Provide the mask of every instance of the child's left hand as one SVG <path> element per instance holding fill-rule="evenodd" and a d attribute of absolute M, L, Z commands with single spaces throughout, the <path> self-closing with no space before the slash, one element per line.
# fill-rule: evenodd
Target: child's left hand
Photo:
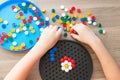
<path fill-rule="evenodd" d="M 62 34 L 62 30 L 60 27 L 59 30 L 57 26 L 53 26 L 51 24 L 48 28 L 47 26 L 42 33 L 42 34 L 39 41 L 37 42 L 41 44 L 40 45 L 48 49 L 48 50 L 52 48 L 60 38 Z"/>

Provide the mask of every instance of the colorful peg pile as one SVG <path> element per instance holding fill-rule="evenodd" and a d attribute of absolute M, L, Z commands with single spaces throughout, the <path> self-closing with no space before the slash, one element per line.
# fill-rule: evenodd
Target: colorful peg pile
<path fill-rule="evenodd" d="M 7 33 L 3 32 L 2 33 L 0 37 L 0 45 L 4 45 L 6 43 L 10 41 L 11 43 L 10 50 L 15 51 L 19 51 L 26 50 L 26 46 L 27 46 L 25 42 L 24 41 L 20 44 L 18 44 L 17 40 L 15 39 L 19 37 L 18 34 L 23 33 L 24 33 L 25 36 L 31 35 L 36 33 L 35 26 L 30 25 L 34 22 L 38 28 L 39 30 L 40 28 L 40 32 L 42 32 L 44 28 L 41 27 L 44 26 L 44 18 L 42 17 L 41 16 L 40 10 L 35 6 L 29 2 L 21 2 L 23 3 L 19 3 L 18 5 L 12 5 L 11 8 L 14 13 L 16 13 L 15 18 L 21 22 L 19 24 L 14 22 L 14 23 L 11 24 L 13 25 L 9 24 L 10 23 L 6 20 L 2 20 L 4 19 L 0 18 L 0 24 L 2 24 L 2 26 L 0 26 L 4 29 L 7 29 L 7 26 L 8 24 L 12 26 L 11 30 Z M 36 41 L 32 40 L 32 39 L 28 41 L 30 45 L 31 44 L 32 45 L 34 43 L 39 40 L 39 35 L 37 38 L 36 36 Z M 26 16 L 28 13 L 30 13 L 33 15 Z M 45 23 L 49 25 L 49 23 L 47 22 Z"/>
<path fill-rule="evenodd" d="M 94 26 L 99 26 L 97 27 L 101 29 L 98 31 L 100 34 L 105 34 L 106 33 L 104 29 L 102 29 L 102 24 L 101 23 L 97 23 L 96 18 L 96 16 L 92 15 L 91 11 L 86 11 L 86 17 L 83 13 L 82 15 L 82 12 L 80 8 L 75 8 L 77 7 L 73 6 L 69 9 L 67 8 L 63 5 L 62 6 L 61 4 L 60 9 L 64 11 L 61 15 L 59 15 L 57 14 L 55 9 L 53 9 L 55 8 L 51 9 L 51 13 L 53 13 L 51 15 L 52 19 L 50 20 L 54 23 L 57 22 L 58 24 L 62 26 L 64 33 L 64 37 L 67 37 L 67 32 L 73 33 L 75 31 L 71 31 L 71 27 L 75 25 L 77 23 L 77 19 L 78 20 L 85 25 L 91 25 L 92 24 Z M 48 25 L 47 23 L 46 25 Z"/>

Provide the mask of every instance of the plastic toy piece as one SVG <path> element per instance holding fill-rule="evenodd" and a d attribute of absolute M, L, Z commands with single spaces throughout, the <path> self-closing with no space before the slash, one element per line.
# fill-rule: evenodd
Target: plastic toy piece
<path fill-rule="evenodd" d="M 52 21 L 55 22 L 56 22 L 56 18 L 52 18 Z"/>
<path fill-rule="evenodd" d="M 81 18 L 80 21 L 83 22 L 84 22 L 84 18 Z"/>
<path fill-rule="evenodd" d="M 9 31 L 8 36 L 11 37 L 12 35 L 11 31 L 10 33 Z"/>
<path fill-rule="evenodd" d="M 72 14 L 75 12 L 73 10 L 69 10 L 69 13 Z"/>
<path fill-rule="evenodd" d="M 66 24 L 63 24 L 63 28 L 66 28 Z"/>
<path fill-rule="evenodd" d="M 46 9 L 42 9 L 42 12 L 45 13 L 46 11 Z"/>
<path fill-rule="evenodd" d="M 91 14 L 91 11 L 87 11 L 86 14 L 89 16 L 91 16 L 92 12 Z"/>
<path fill-rule="evenodd" d="M 13 9 L 14 9 L 17 7 L 15 6 L 10 7 Z"/>
<path fill-rule="evenodd" d="M 68 72 L 73 69 L 75 68 L 75 60 L 72 59 L 67 56 L 63 56 L 65 57 L 60 59 L 61 65 L 61 70 L 67 72 Z"/>
<path fill-rule="evenodd" d="M 56 19 L 59 19 L 61 17 L 58 15 L 56 15 Z"/>
<path fill-rule="evenodd" d="M 8 23 L 8 21 L 6 20 L 2 22 L 4 23 L 3 24 L 7 25 Z"/>
<path fill-rule="evenodd" d="M 11 32 L 15 32 L 16 30 L 17 29 L 13 28 L 12 27 Z"/>
<path fill-rule="evenodd" d="M 29 8 L 32 8 L 34 6 L 31 4 L 30 3 Z"/>
<path fill-rule="evenodd" d="M 36 7 L 32 7 L 32 10 L 36 10 Z"/>
<path fill-rule="evenodd" d="M 64 34 L 64 37 L 68 37 L 66 36 L 68 35 L 66 31 Z"/>
<path fill-rule="evenodd" d="M 65 17 L 67 15 L 64 13 L 62 13 L 62 17 Z"/>
<path fill-rule="evenodd" d="M 13 38 L 11 37 L 8 38 L 10 42 L 13 42 Z"/>
<path fill-rule="evenodd" d="M 53 62 L 55 61 L 55 58 L 51 57 L 53 58 L 50 58 L 50 61 Z"/>
<path fill-rule="evenodd" d="M 70 30 L 70 24 L 68 24 L 66 28 L 67 28 L 67 32 L 71 31 Z"/>
<path fill-rule="evenodd" d="M 52 18 L 55 18 L 56 16 L 56 14 L 54 13 L 52 13 Z"/>
<path fill-rule="evenodd" d="M 20 19 L 20 16 L 18 15 L 16 15 L 16 19 Z"/>
<path fill-rule="evenodd" d="M 49 21 L 49 17 L 46 17 L 45 20 L 48 21 Z"/>
<path fill-rule="evenodd" d="M 72 20 L 75 21 L 76 21 L 76 17 L 73 17 Z"/>
<path fill-rule="evenodd" d="M 82 22 L 82 24 L 87 25 L 87 22 Z"/>
<path fill-rule="evenodd" d="M 24 19 L 23 22 L 25 24 L 28 22 Z"/>
<path fill-rule="evenodd" d="M 36 21 L 37 19 L 37 17 L 33 17 L 33 20 Z"/>
<path fill-rule="evenodd" d="M 96 17 L 94 16 L 91 17 L 92 20 L 96 20 Z"/>
<path fill-rule="evenodd" d="M 14 50 L 16 48 L 14 46 L 10 46 L 10 50 Z"/>
<path fill-rule="evenodd" d="M 92 21 L 88 21 L 88 24 L 92 24 Z"/>
<path fill-rule="evenodd" d="M 55 54 L 50 53 L 50 57 L 55 57 Z"/>
<path fill-rule="evenodd" d="M 14 45 L 12 46 L 16 46 L 17 44 L 17 42 L 15 40 L 12 44 Z"/>
<path fill-rule="evenodd" d="M 24 25 L 24 23 L 20 23 L 20 26 L 23 27 Z"/>
<path fill-rule="evenodd" d="M 64 28 L 63 27 L 63 31 L 66 31 L 68 29 Z"/>
<path fill-rule="evenodd" d="M 69 17 L 72 18 L 75 16 L 73 14 L 69 14 Z"/>
<path fill-rule="evenodd" d="M 4 38 L 4 42 L 8 42 L 8 39 L 6 38 Z"/>
<path fill-rule="evenodd" d="M 27 31 L 25 31 L 25 35 L 28 35 L 30 33 Z"/>
<path fill-rule="evenodd" d="M 68 12 L 68 8 L 65 8 L 64 11 L 67 12 Z"/>
<path fill-rule="evenodd" d="M 33 40 L 31 40 L 28 42 L 32 45 L 33 44 Z"/>
<path fill-rule="evenodd" d="M 16 38 L 16 34 L 15 33 L 11 35 L 13 36 L 11 37 Z"/>
<path fill-rule="evenodd" d="M 106 31 L 102 29 L 101 28 L 98 32 L 101 34 L 106 34 Z"/>
<path fill-rule="evenodd" d="M 40 28 L 40 30 L 42 33 L 44 29 L 42 28 Z"/>
<path fill-rule="evenodd" d="M 24 6 L 25 8 L 26 5 L 25 1 L 24 3 L 23 1 L 22 6 Z"/>
<path fill-rule="evenodd" d="M 24 20 L 25 18 L 25 16 L 21 16 L 21 19 Z"/>
<path fill-rule="evenodd" d="M 36 21 L 36 25 L 39 25 L 41 23 L 38 21 Z"/>
<path fill-rule="evenodd" d="M 19 12 L 19 16 L 23 16 L 23 12 Z"/>
<path fill-rule="evenodd" d="M 39 16 L 37 16 L 37 20 L 40 20 L 42 18 Z"/>
<path fill-rule="evenodd" d="M 31 33 L 34 34 L 35 32 L 35 30 L 31 30 Z"/>
<path fill-rule="evenodd" d="M 82 14 L 81 13 L 80 18 L 83 18 L 86 17 Z"/>
<path fill-rule="evenodd" d="M 84 17 L 84 21 L 87 22 L 88 21 L 87 17 Z"/>
<path fill-rule="evenodd" d="M 63 6 L 62 4 L 60 7 L 61 10 L 64 10 L 65 8 L 64 4 Z"/>
<path fill-rule="evenodd" d="M 0 18 L 0 23 L 4 21 L 2 20 L 4 19 Z"/>
<path fill-rule="evenodd" d="M 23 29 L 25 32 L 27 29 L 27 27 L 24 26 Z"/>
<path fill-rule="evenodd" d="M 32 20 L 33 20 L 33 16 L 29 16 L 29 19 Z"/>
<path fill-rule="evenodd" d="M 74 14 L 74 16 L 77 20 L 78 18 L 78 14 Z"/>
<path fill-rule="evenodd" d="M 101 28 L 102 26 L 102 24 L 100 23 L 98 23 L 98 27 Z"/>
<path fill-rule="evenodd" d="M 16 33 L 19 33 L 21 31 L 18 29 L 16 29 Z"/>
<path fill-rule="evenodd" d="M 55 9 L 54 8 L 50 11 L 53 13 L 55 13 Z"/>
<path fill-rule="evenodd" d="M 75 21 L 72 21 L 71 24 L 74 25 L 76 24 Z"/>
<path fill-rule="evenodd" d="M 81 13 L 81 9 L 79 7 L 77 10 L 78 13 Z"/>
<path fill-rule="evenodd" d="M 39 41 L 40 39 L 41 38 L 36 38 L 36 41 Z"/>
<path fill-rule="evenodd" d="M 2 28 L 5 29 L 6 29 L 6 25 L 4 24 L 2 24 Z"/>
<path fill-rule="evenodd" d="M 76 9 L 75 5 L 74 7 L 73 5 L 71 8 L 72 11 L 75 11 Z"/>
<path fill-rule="evenodd" d="M 91 17 L 87 17 L 87 20 L 90 21 L 92 20 Z"/>
<path fill-rule="evenodd" d="M 70 34 L 76 34 L 76 31 L 72 29 L 70 30 Z"/>
<path fill-rule="evenodd" d="M 18 13 L 18 9 L 16 8 L 12 10 L 16 13 L 17 11 Z"/>
<path fill-rule="evenodd" d="M 50 22 L 49 21 L 45 21 L 45 25 L 48 26 L 50 25 Z"/>
<path fill-rule="evenodd" d="M 41 25 L 44 25 L 44 22 L 40 22 Z"/>
<path fill-rule="evenodd" d="M 59 24 L 62 24 L 62 20 L 60 18 L 58 21 Z"/>
<path fill-rule="evenodd" d="M 93 22 L 93 25 L 96 26 L 97 24 L 97 22 Z"/>

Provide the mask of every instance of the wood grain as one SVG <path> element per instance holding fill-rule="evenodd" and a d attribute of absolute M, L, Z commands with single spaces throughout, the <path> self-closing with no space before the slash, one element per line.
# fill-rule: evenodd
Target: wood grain
<path fill-rule="evenodd" d="M 39 6 L 41 8 L 45 8 L 47 11 L 46 16 L 50 16 L 51 7 L 56 9 L 58 14 L 62 13 L 63 11 L 62 12 L 59 8 L 61 4 L 62 4 L 69 8 L 74 5 L 81 8 L 83 13 L 85 13 L 86 10 L 91 10 L 93 14 L 97 16 L 97 21 L 101 22 L 103 25 L 104 29 L 108 30 L 106 35 L 100 35 L 97 33 L 98 29 L 97 27 L 92 27 L 91 25 L 91 28 L 101 39 L 111 54 L 120 66 L 120 0 L 30 0 Z M 7 51 L 4 49 L 0 47 L 0 80 L 3 80 L 5 76 L 18 61 L 27 53 L 27 51 L 23 53 L 15 53 Z M 90 54 L 92 57 L 94 65 L 94 71 L 91 80 L 105 80 L 105 76 L 104 75 L 100 64 L 96 56 L 92 50 L 92 49 L 85 45 L 85 46 L 88 50 L 90 53 Z M 41 80 L 39 74 L 40 76 L 38 69 L 38 62 L 34 67 L 30 74 L 28 78 L 28 80 Z M 69 35 L 67 39 L 71 39 Z M 2 1 L 4 0 L 0 0 L 0 4 Z M 65 39 L 63 36 L 61 39 Z M 101 52 L 102 54 L 102 51 Z M 22 65 L 21 66 L 22 68 Z"/>

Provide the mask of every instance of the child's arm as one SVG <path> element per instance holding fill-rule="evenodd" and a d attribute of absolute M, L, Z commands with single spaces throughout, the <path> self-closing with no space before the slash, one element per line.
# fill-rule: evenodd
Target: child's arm
<path fill-rule="evenodd" d="M 57 26 L 49 26 L 51 27 L 47 27 L 43 32 L 40 38 L 40 39 L 34 47 L 20 60 L 8 74 L 4 80 L 25 80 L 33 67 L 36 63 L 48 50 L 54 46 L 59 39 L 62 33 L 62 29 L 60 28 L 59 30 Z"/>
<path fill-rule="evenodd" d="M 104 46 L 100 39 L 89 29 L 90 28 L 82 24 L 77 24 L 77 25 L 73 27 L 73 31 L 74 30 L 78 33 L 76 34 L 71 34 L 71 36 L 75 39 L 79 41 L 87 44 L 93 49 L 97 56 L 101 64 L 105 75 L 107 80 L 120 80 L 120 69 L 116 62 L 115 61 L 107 50 Z"/>

